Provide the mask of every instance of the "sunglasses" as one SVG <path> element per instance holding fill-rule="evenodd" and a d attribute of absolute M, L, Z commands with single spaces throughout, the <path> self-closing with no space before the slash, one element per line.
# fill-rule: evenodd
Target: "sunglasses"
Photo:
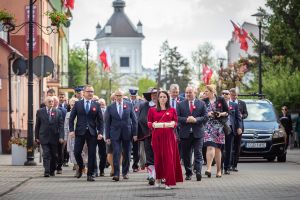
<path fill-rule="evenodd" d="M 229 95 L 229 93 L 222 93 L 222 95 Z"/>

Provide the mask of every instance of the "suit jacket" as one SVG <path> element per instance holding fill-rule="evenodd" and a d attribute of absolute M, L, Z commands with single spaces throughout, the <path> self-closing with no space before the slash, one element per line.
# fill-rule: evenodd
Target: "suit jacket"
<path fill-rule="evenodd" d="M 74 106 L 72 110 L 71 111 L 69 122 L 69 131 L 72 132 L 74 131 L 74 121 L 77 116 L 77 119 L 75 133 L 77 135 L 84 135 L 87 129 L 88 127 L 88 129 L 91 134 L 92 135 L 97 136 L 97 134 L 103 134 L 103 117 L 102 112 L 100 106 L 100 104 L 94 101 L 91 101 L 89 113 L 88 111 L 87 115 L 84 106 L 84 100 L 79 100 L 81 101 L 76 101 Z"/>
<path fill-rule="evenodd" d="M 148 101 L 143 103 L 140 106 L 140 108 L 138 116 L 138 130 L 137 137 L 138 135 L 138 140 L 143 140 L 147 137 L 151 136 L 151 133 L 149 128 L 148 127 L 148 120 L 147 118 L 149 109 L 150 109 L 149 103 Z"/>
<path fill-rule="evenodd" d="M 244 118 L 245 120 L 248 116 L 247 107 L 245 102 L 241 100 L 238 99 L 238 103 L 239 111 L 241 115 L 242 121 L 242 128 L 241 126 L 243 133 L 244 131 Z"/>
<path fill-rule="evenodd" d="M 229 104 L 229 117 L 230 123 L 232 127 L 232 131 L 235 135 L 237 134 L 237 130 L 238 128 L 242 128 L 242 121 L 241 116 L 239 112 L 238 104 L 235 103 L 230 101 Z"/>
<path fill-rule="evenodd" d="M 57 109 L 53 108 L 52 107 L 51 114 L 50 112 L 51 117 L 48 115 L 46 107 L 39 109 L 36 114 L 35 134 L 35 138 L 39 140 L 41 144 L 58 144 L 59 140 L 60 139 L 64 139 L 64 122 L 63 120 L 61 111 Z"/>
<path fill-rule="evenodd" d="M 131 140 L 133 136 L 137 136 L 137 125 L 136 118 L 134 113 L 132 104 L 128 101 L 123 101 L 123 108 L 122 117 L 120 117 L 117 109 L 117 105 L 116 102 L 115 102 L 108 106 L 106 111 L 105 118 L 105 127 L 106 139 L 117 140 L 121 138 L 124 140 Z"/>
<path fill-rule="evenodd" d="M 204 126 L 208 120 L 208 118 L 207 109 L 205 104 L 202 100 L 195 99 L 194 104 L 194 108 L 191 114 L 190 110 L 189 101 L 185 100 L 178 104 L 177 110 L 178 120 L 178 121 L 180 125 L 179 134 L 180 138 L 189 138 L 190 134 L 193 134 L 194 138 L 200 138 L 204 136 Z M 188 116 L 192 116 L 196 118 L 197 122 L 195 123 L 187 123 L 186 121 Z"/>

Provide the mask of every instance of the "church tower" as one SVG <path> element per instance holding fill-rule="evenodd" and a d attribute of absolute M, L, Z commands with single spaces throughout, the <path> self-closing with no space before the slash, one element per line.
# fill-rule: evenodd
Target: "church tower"
<path fill-rule="evenodd" d="M 134 85 L 134 81 L 138 80 L 138 78 L 142 76 L 142 40 L 144 39 L 142 23 L 139 20 L 137 26 L 133 25 L 133 24 L 125 13 L 124 9 L 125 5 L 125 1 L 121 0 L 114 0 L 113 3 L 114 13 L 102 28 L 99 23 L 96 27 L 96 35 L 95 40 L 97 43 L 97 47 L 98 55 L 105 49 L 109 49 L 111 57 L 112 70 L 116 73 L 116 77 L 121 77 L 116 80 L 112 80 L 118 82 L 122 89 L 126 90 L 130 87 Z"/>

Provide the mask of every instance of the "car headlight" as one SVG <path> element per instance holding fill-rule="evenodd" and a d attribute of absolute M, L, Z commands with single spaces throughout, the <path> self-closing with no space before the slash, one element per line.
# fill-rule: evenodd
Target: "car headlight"
<path fill-rule="evenodd" d="M 273 138 L 280 138 L 285 137 L 285 132 L 283 130 L 279 129 L 277 130 L 275 130 L 273 134 Z"/>

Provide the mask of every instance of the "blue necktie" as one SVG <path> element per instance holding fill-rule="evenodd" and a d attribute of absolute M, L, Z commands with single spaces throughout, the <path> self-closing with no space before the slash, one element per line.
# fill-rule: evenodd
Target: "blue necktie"
<path fill-rule="evenodd" d="M 121 119 L 122 117 L 122 110 L 121 103 L 119 103 L 119 115 Z"/>
<path fill-rule="evenodd" d="M 172 107 L 175 108 L 175 99 L 172 99 Z"/>
<path fill-rule="evenodd" d="M 86 101 L 86 104 L 85 109 L 87 115 L 89 111 L 89 101 Z"/>

